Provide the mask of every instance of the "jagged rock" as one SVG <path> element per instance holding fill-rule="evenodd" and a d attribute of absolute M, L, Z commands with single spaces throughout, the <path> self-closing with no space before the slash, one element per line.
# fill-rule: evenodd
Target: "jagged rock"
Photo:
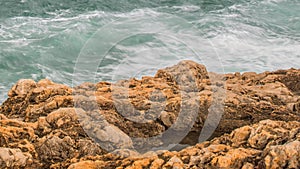
<path fill-rule="evenodd" d="M 12 88 L 9 92 L 8 95 L 9 97 L 13 97 L 17 96 L 18 97 L 23 97 L 27 95 L 30 91 L 36 87 L 36 82 L 30 79 L 21 79 L 23 80 L 19 80 Z"/>
<path fill-rule="evenodd" d="M 122 159 L 114 159 L 114 161 L 106 160 L 103 158 L 98 158 L 102 160 L 88 161 L 90 168 L 104 168 L 108 166 L 112 168 L 189 168 L 241 168 L 245 169 L 248 168 L 300 168 L 300 156 L 299 152 L 300 144 L 300 122 L 293 121 L 288 122 L 265 120 L 253 125 L 239 128 L 230 133 L 206 142 L 198 144 L 195 146 L 184 149 L 178 152 L 164 152 L 161 154 L 155 154 L 151 156 L 142 156 L 130 157 Z M 69 169 L 78 167 L 77 168 L 87 163 L 86 160 L 70 165 Z M 257 142 L 253 142 L 244 136 L 247 135 L 257 139 Z M 271 135 L 274 137 L 260 137 L 265 134 L 267 135 Z M 268 144 L 260 145 L 264 142 L 268 142 L 268 140 L 272 140 Z"/>
<path fill-rule="evenodd" d="M 0 147 L 0 167 L 3 168 L 19 168 L 23 167 L 23 168 L 31 164 L 32 162 L 32 157 L 27 152 L 26 154 L 21 151 L 20 149 L 16 149 L 4 148 Z"/>
<path fill-rule="evenodd" d="M 271 146 L 268 151 L 267 149 L 264 153 L 265 158 L 261 161 L 261 165 L 265 167 L 266 168 L 299 168 L 300 166 L 300 159 L 299 161 L 300 153 L 300 141 L 298 140 L 282 145 Z"/>
<path fill-rule="evenodd" d="M 29 160 L 24 167 L 39 168 L 58 168 L 79 167 L 85 165 L 98 168 L 135 167 L 156 168 L 160 167 L 189 168 L 255 168 L 259 167 L 263 168 L 282 167 L 299 168 L 299 124 L 291 121 L 300 121 L 300 89 L 299 85 L 300 75 L 300 70 L 292 69 L 261 73 L 257 74 L 253 72 L 229 74 L 224 75 L 208 72 L 204 66 L 191 61 L 183 61 L 174 66 L 159 70 L 154 77 L 145 76 L 141 79 L 131 79 L 119 81 L 115 83 L 101 82 L 96 84 L 88 83 L 72 88 L 65 85 L 58 84 L 46 79 L 36 82 L 32 80 L 19 80 L 8 93 L 9 98 L 0 106 L 0 146 L 5 154 L 6 149 L 19 149 Z M 210 141 L 187 148 L 179 152 L 164 152 L 158 156 L 131 158 L 132 154 L 145 153 L 165 148 L 178 143 L 194 145 L 198 142 L 200 133 L 210 136 L 209 130 L 213 130 Z M 112 150 L 114 154 L 106 154 Z M 288 157 L 292 158 L 289 163 Z"/>
<path fill-rule="evenodd" d="M 80 169 L 84 168 L 89 169 L 96 169 L 98 168 L 94 166 L 101 166 L 101 163 L 103 162 L 99 161 L 96 162 L 92 161 L 84 161 L 79 163 L 75 164 L 77 165 L 72 165 L 68 168 L 71 169 Z"/>
<path fill-rule="evenodd" d="M 38 143 L 36 143 L 36 150 L 38 153 L 41 161 L 47 164 L 48 162 L 48 164 L 66 160 L 69 158 L 74 157 L 75 150 L 74 148 L 75 142 L 71 138 L 67 136 L 63 138 L 62 139 L 57 136 L 46 136 L 38 140 Z"/>

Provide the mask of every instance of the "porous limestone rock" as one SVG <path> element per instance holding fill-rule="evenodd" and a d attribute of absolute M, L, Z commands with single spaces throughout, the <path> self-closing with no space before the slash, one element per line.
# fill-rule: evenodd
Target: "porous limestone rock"
<path fill-rule="evenodd" d="M 228 74 L 209 73 L 203 65 L 190 61 L 183 61 L 174 66 L 158 70 L 154 77 L 146 76 L 139 79 L 134 78 L 113 83 L 103 82 L 95 83 L 86 83 L 73 88 L 44 79 L 38 82 L 31 80 L 20 80 L 11 89 L 8 94 L 8 98 L 0 107 L 0 152 L 2 161 L 1 168 L 79 168 L 84 165 L 101 168 L 140 168 L 161 168 L 165 167 L 182 168 L 279 168 L 284 167 L 299 168 L 299 157 L 300 85 L 300 70 L 295 69 L 281 70 L 270 72 L 256 73 L 252 72 Z M 140 156 L 131 157 L 131 154 L 145 153 L 178 143 L 196 145 L 177 152 L 162 152 L 150 157 Z M 199 136 L 209 115 L 216 118 L 210 119 L 205 129 L 210 129 L 214 131 L 207 142 L 197 144 Z M 110 151 L 118 152 L 110 155 Z"/>
<path fill-rule="evenodd" d="M 300 122 L 293 121 L 289 122 L 275 121 L 269 120 L 265 120 L 256 124 L 235 129 L 232 133 L 215 138 L 213 140 L 197 144 L 197 145 L 184 149 L 178 152 L 172 152 L 168 151 L 148 156 L 139 155 L 126 158 L 115 158 L 112 160 L 106 160 L 105 155 L 97 158 L 92 161 L 85 161 L 85 160 L 72 164 L 68 169 L 77 168 L 87 163 L 89 163 L 90 168 L 103 168 L 107 167 L 114 168 L 192 168 L 241 168 L 245 169 L 264 168 L 300 168 L 300 156 L 299 152 L 300 144 Z M 252 142 L 247 136 L 256 138 L 257 142 Z M 268 143 L 263 145 L 260 143 Z"/>

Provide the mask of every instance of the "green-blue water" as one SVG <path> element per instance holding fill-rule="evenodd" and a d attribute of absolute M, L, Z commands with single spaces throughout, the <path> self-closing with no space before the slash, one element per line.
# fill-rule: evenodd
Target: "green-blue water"
<path fill-rule="evenodd" d="M 97 40 L 110 44 L 115 35 L 119 35 L 126 31 L 132 30 L 132 35 L 113 44 L 111 49 L 107 52 L 98 69 L 95 81 L 107 80 L 112 81 L 122 78 L 137 77 L 147 74 L 153 74 L 157 69 L 174 64 L 183 59 L 192 59 L 206 65 L 209 71 L 225 72 L 246 71 L 253 71 L 260 72 L 268 70 L 283 69 L 292 67 L 299 68 L 300 58 L 300 0 L 171 0 L 58 0 L 0 0 L 0 103 L 4 100 L 11 85 L 21 78 L 29 78 L 37 80 L 44 78 L 48 78 L 56 82 L 72 85 L 73 73 L 80 51 L 86 43 L 90 45 L 88 40 L 92 37 L 104 35 L 111 35 Z M 135 33 L 137 28 L 144 34 Z M 183 40 L 182 36 L 189 37 Z M 156 33 L 151 33 L 152 28 Z M 142 24 L 147 26 L 141 27 Z M 84 77 L 81 81 L 85 81 Z"/>

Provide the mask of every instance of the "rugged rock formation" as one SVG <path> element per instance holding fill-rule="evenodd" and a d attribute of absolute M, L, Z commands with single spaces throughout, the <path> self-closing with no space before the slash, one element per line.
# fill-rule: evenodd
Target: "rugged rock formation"
<path fill-rule="evenodd" d="M 204 66 L 191 61 L 183 61 L 175 66 L 159 70 L 154 77 L 144 77 L 140 80 L 136 79 L 123 80 L 113 84 L 105 82 L 101 82 L 96 84 L 86 83 L 74 88 L 44 80 L 37 82 L 30 80 L 20 80 L 8 93 L 9 98 L 0 106 L 0 168 L 79 168 L 84 165 L 93 168 L 110 168 L 131 166 L 135 168 L 159 167 L 210 168 L 271 168 L 282 167 L 299 168 L 300 158 L 299 151 L 300 91 L 300 70 L 293 69 L 259 73 L 239 73 L 222 75 L 214 73 L 208 73 Z M 196 145 L 201 132 L 203 138 L 210 137 L 211 141 L 205 142 L 178 152 L 168 152 L 155 151 L 178 143 Z M 118 153 L 110 154 L 111 150 Z M 140 152 L 147 155 L 140 156 Z"/>
<path fill-rule="evenodd" d="M 167 151 L 160 154 L 150 153 L 147 155 L 139 156 L 135 156 L 123 159 L 111 159 L 101 156 L 97 158 L 86 159 L 71 165 L 68 169 L 76 169 L 86 165 L 90 166 L 92 168 L 138 168 L 235 168 L 249 169 L 258 168 L 300 168 L 300 123 L 295 121 L 288 122 L 265 120 L 256 124 L 239 128 L 235 130 L 230 134 L 226 134 L 210 141 L 204 142 L 177 152 L 171 152 Z"/>

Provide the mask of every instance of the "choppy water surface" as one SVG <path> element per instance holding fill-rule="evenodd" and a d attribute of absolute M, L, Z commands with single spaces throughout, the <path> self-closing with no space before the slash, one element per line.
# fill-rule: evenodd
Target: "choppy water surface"
<path fill-rule="evenodd" d="M 96 72 L 95 81 L 105 80 L 112 81 L 124 78 L 153 74 L 159 68 L 172 65 L 183 59 L 191 59 L 206 65 L 209 71 L 223 72 L 248 71 L 262 72 L 268 70 L 283 69 L 292 67 L 299 68 L 300 58 L 300 0 L 246 0 L 240 1 L 226 0 L 222 1 L 212 0 L 156 0 L 152 1 L 140 0 L 117 0 L 77 0 L 73 1 L 65 0 L 12 0 L 8 1 L 0 0 L 0 103 L 4 100 L 11 85 L 21 78 L 30 78 L 37 80 L 44 78 L 48 78 L 56 82 L 72 85 L 73 72 L 80 52 L 84 47 L 96 51 L 100 49 L 94 42 L 104 43 L 112 46 L 103 57 Z M 121 35 L 129 30 L 132 34 L 113 43 Z"/>

